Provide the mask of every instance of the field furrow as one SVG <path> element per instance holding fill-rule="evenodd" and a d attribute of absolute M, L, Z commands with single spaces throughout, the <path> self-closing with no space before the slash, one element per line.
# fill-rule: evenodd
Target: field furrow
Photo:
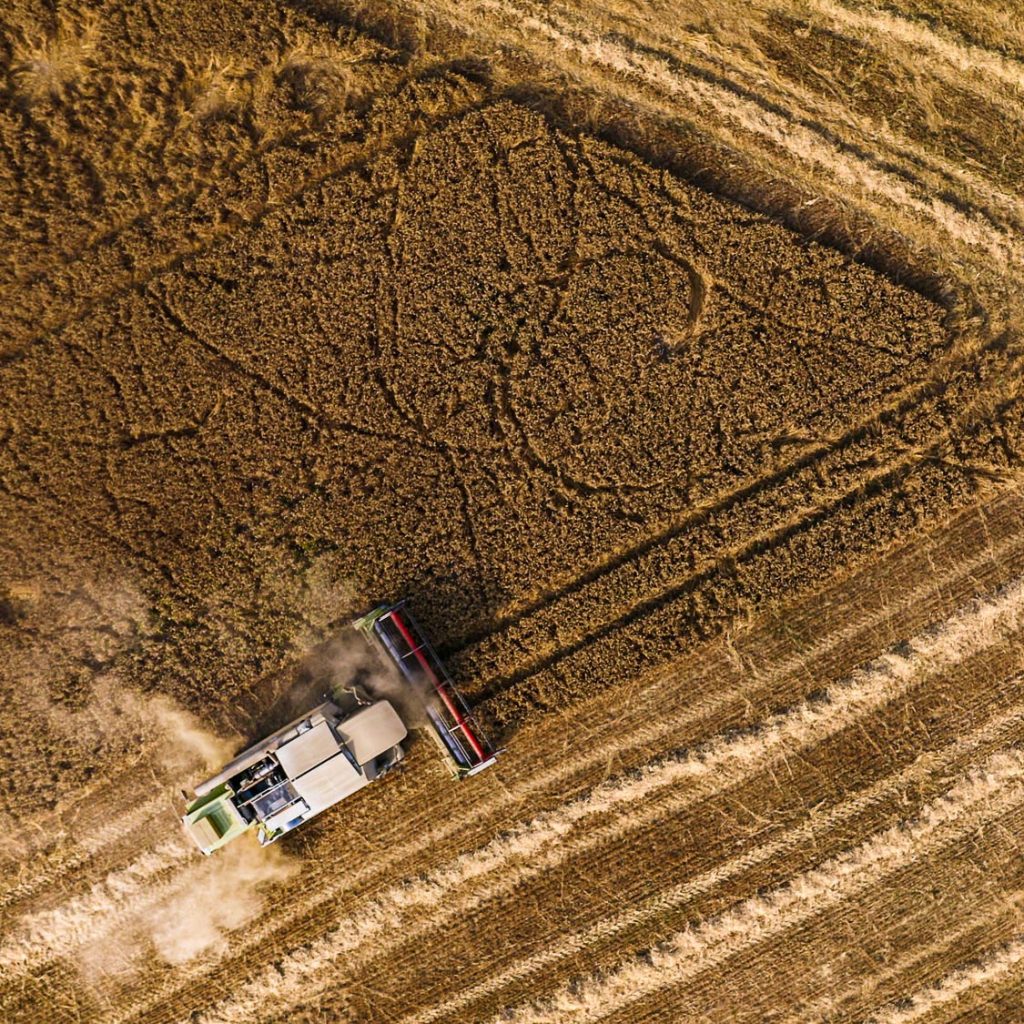
<path fill-rule="evenodd" d="M 945 975 L 937 981 L 910 994 L 903 1002 L 910 1004 L 899 1008 L 885 1008 L 873 1015 L 872 1020 L 878 1024 L 910 1024 L 921 1021 L 935 1022 L 958 1019 L 972 1013 L 980 1014 L 974 1019 L 982 1019 L 980 1013 L 985 1004 L 998 998 L 998 989 L 1021 984 L 1021 963 L 1024 958 L 1024 940 L 1016 936 L 982 957 L 972 957 L 971 966 L 961 966 Z"/>
<path fill-rule="evenodd" d="M 518 1008 L 508 1019 L 535 1022 L 652 1019 L 649 1013 L 637 1012 L 634 1004 L 714 969 L 751 946 L 760 944 L 873 888 L 891 891 L 884 881 L 911 861 L 925 861 L 916 871 L 930 871 L 929 858 L 1003 816 L 1012 822 L 1020 819 L 1021 773 L 1023 763 L 1018 753 L 1001 753 L 954 785 L 907 824 L 895 825 L 762 897 L 751 899 L 705 924 L 668 935 L 664 950 L 652 952 L 650 962 L 628 963 L 594 981 L 580 983 L 539 1006 Z"/>

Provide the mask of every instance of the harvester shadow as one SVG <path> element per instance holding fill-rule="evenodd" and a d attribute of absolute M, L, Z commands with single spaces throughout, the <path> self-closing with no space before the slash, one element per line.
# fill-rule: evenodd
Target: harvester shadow
<path fill-rule="evenodd" d="M 466 646 L 475 637 L 489 634 L 500 617 L 502 608 L 507 607 L 515 595 L 499 577 L 500 565 L 467 564 L 463 568 L 442 574 L 399 579 L 395 592 L 407 601 L 436 651 L 444 658 Z M 469 695 L 482 688 L 483 680 L 457 679 L 457 685 Z"/>
<path fill-rule="evenodd" d="M 495 680 L 489 675 L 464 675 L 452 662 L 452 656 L 504 627 L 505 612 L 515 595 L 498 576 L 499 566 L 474 565 L 465 570 L 452 572 L 442 577 L 410 579 L 403 581 L 399 592 L 405 597 L 433 647 L 452 675 L 454 684 L 469 703 L 474 719 L 493 742 L 502 747 L 516 727 L 498 723 L 488 712 L 484 702 L 492 695 Z"/>

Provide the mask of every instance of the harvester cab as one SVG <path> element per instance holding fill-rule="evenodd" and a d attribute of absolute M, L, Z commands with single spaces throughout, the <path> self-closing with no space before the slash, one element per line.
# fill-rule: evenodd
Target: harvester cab
<path fill-rule="evenodd" d="M 403 601 L 393 605 L 382 605 L 352 623 L 380 653 L 396 667 L 422 705 L 431 728 L 429 733 L 438 745 L 454 778 L 461 779 L 476 774 L 495 763 L 497 752 L 474 719 L 466 702 L 455 686 L 445 667 Z"/>

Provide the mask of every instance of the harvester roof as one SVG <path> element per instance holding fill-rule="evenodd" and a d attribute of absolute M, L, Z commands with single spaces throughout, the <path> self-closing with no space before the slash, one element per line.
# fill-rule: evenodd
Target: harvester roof
<path fill-rule="evenodd" d="M 278 759 L 288 776 L 293 779 L 340 752 L 340 747 L 327 722 L 323 721 L 310 729 L 302 733 L 296 738 L 280 747 L 277 752 Z"/>
<path fill-rule="evenodd" d="M 379 701 L 371 705 L 362 708 L 355 714 L 341 722 L 336 729 L 359 764 L 365 764 L 403 740 L 407 734 L 406 726 L 388 701 Z"/>

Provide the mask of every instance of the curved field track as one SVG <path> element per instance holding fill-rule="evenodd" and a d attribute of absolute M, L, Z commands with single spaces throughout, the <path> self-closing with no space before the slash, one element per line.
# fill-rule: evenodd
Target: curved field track
<path fill-rule="evenodd" d="M 1024 407 L 1022 403 L 1024 30 L 997 4 L 903 0 L 882 9 L 857 0 L 714 0 L 709 3 L 482 0 L 14 2 L 0 12 L 0 967 L 0 1021 L 116 1024 L 350 1022 L 1024 1022 Z M 504 752 L 496 768 L 455 786 L 415 729 L 404 769 L 266 851 L 244 838 L 207 861 L 180 834 L 181 791 L 330 689 L 374 668 L 345 623 L 375 602 L 405 595 Z"/>

